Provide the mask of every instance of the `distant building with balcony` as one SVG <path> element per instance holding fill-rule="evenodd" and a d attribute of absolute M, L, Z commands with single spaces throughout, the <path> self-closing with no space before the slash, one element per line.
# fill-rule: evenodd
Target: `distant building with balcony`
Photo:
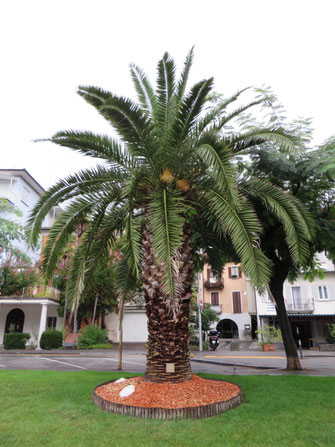
<path fill-rule="evenodd" d="M 325 279 L 315 279 L 312 283 L 304 279 L 302 275 L 299 275 L 295 282 L 291 284 L 287 280 L 284 284 L 284 295 L 286 308 L 291 324 L 293 335 L 296 341 L 300 338 L 303 348 L 317 348 L 321 343 L 325 343 L 328 331 L 328 325 L 335 322 L 335 266 L 323 253 L 317 256 L 325 275 Z M 256 299 L 258 319 L 258 324 L 261 328 L 264 324 L 278 324 L 275 305 L 271 300 L 268 293 L 261 295 L 256 292 Z"/>
<path fill-rule="evenodd" d="M 203 303 L 209 303 L 212 309 L 217 313 L 220 320 L 216 325 L 216 329 L 220 332 L 220 337 L 224 339 L 228 339 L 251 340 L 257 327 L 257 323 L 255 299 L 254 291 L 250 284 L 249 280 L 245 277 L 240 266 L 233 263 L 227 263 L 221 277 L 217 277 L 206 263 L 200 275 L 200 297 Z"/>
<path fill-rule="evenodd" d="M 0 169 L 0 197 L 4 198 L 12 205 L 19 209 L 23 216 L 17 216 L 12 213 L 8 213 L 2 217 L 4 217 L 17 223 L 24 226 L 31 212 L 44 192 L 44 190 L 40 184 L 24 169 Z M 28 249 L 23 241 L 19 240 L 13 242 L 14 246 L 27 254 L 31 258 L 33 263 L 37 262 L 40 257 L 40 249 L 34 250 Z M 60 210 L 60 207 L 54 207 L 51 212 L 49 212 L 43 222 L 42 231 L 42 235 L 46 234 L 51 227 Z"/>
<path fill-rule="evenodd" d="M 59 304 L 59 295 L 57 290 L 47 286 L 37 286 L 31 290 L 25 290 L 24 296 L 0 296 L 0 346 L 3 342 L 4 335 L 11 327 L 16 332 L 26 332 L 30 334 L 31 338 L 28 343 L 33 343 L 38 346 L 42 332 L 47 328 L 55 328 L 59 329 L 61 325 L 61 320 L 58 316 L 57 311 Z M 19 224 L 24 226 L 30 213 L 36 205 L 44 190 L 40 184 L 24 169 L 0 169 L 0 196 L 6 200 L 21 211 L 22 216 L 17 216 L 12 213 L 3 213 L 2 216 Z M 45 236 L 48 232 L 60 211 L 60 207 L 55 207 L 48 214 L 43 222 L 41 236 Z M 23 241 L 17 240 L 12 243 L 13 245 L 28 255 L 34 263 L 40 260 L 40 248 L 36 250 L 27 249 Z"/>

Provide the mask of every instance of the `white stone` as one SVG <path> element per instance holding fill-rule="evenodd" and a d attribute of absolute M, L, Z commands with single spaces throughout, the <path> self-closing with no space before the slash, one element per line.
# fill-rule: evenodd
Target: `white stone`
<path fill-rule="evenodd" d="M 127 397 L 132 394 L 135 390 L 135 386 L 133 385 L 129 385 L 127 386 L 121 390 L 120 394 L 119 392 L 120 397 Z"/>
<path fill-rule="evenodd" d="M 122 377 L 122 378 L 119 379 L 114 382 L 114 383 L 118 384 L 116 383 L 121 383 L 125 381 L 126 379 Z"/>

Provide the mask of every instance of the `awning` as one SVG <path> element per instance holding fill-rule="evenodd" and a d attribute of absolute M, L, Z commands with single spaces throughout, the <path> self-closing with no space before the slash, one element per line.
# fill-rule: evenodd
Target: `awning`
<path fill-rule="evenodd" d="M 28 304 L 47 304 L 58 305 L 61 303 L 60 302 L 52 298 L 46 298 L 48 297 L 43 298 L 25 297 L 0 297 L 0 304 L 13 304 L 17 305 Z"/>
<path fill-rule="evenodd" d="M 309 320 L 333 318 L 335 317 L 335 314 L 306 314 L 302 313 L 300 314 L 288 314 L 289 319 L 296 319 L 294 320 L 300 319 Z M 277 314 L 270 314 L 272 315 L 266 314 L 268 315 L 259 315 L 259 318 L 269 318 L 274 319 L 272 318 L 277 318 Z"/>

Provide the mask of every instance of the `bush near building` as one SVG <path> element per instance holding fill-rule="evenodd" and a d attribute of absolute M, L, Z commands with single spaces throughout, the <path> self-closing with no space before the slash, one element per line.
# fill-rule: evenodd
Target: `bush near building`
<path fill-rule="evenodd" d="M 4 349 L 25 349 L 26 347 L 26 342 L 30 339 L 31 335 L 27 333 L 13 332 L 9 332 L 11 333 L 6 333 L 4 337 Z"/>
<path fill-rule="evenodd" d="M 107 344 L 108 340 L 107 335 L 105 330 L 96 325 L 92 325 L 94 326 L 88 326 L 83 330 L 84 329 L 79 330 L 80 336 L 78 344 L 79 347 L 91 347 L 95 345 L 102 344 Z"/>
<path fill-rule="evenodd" d="M 50 329 L 43 332 L 41 338 L 40 343 L 40 347 L 47 350 L 52 349 L 57 349 L 61 347 L 62 345 L 63 337 L 61 332 L 57 330 Z"/>

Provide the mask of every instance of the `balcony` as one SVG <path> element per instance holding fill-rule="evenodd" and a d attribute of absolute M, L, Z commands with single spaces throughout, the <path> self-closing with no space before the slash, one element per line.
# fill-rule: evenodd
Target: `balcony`
<path fill-rule="evenodd" d="M 211 279 L 204 282 L 204 287 L 207 289 L 221 289 L 221 291 L 224 287 L 224 284 L 222 280 L 220 279 L 212 279 L 211 277 Z"/>
<path fill-rule="evenodd" d="M 211 310 L 215 311 L 217 314 L 221 314 L 222 312 L 222 305 L 220 304 L 218 305 L 211 305 Z"/>
<path fill-rule="evenodd" d="M 290 299 L 285 299 L 285 304 L 286 308 L 289 313 L 312 313 L 314 310 L 314 304 L 313 299 L 296 299 L 298 300 Z"/>

